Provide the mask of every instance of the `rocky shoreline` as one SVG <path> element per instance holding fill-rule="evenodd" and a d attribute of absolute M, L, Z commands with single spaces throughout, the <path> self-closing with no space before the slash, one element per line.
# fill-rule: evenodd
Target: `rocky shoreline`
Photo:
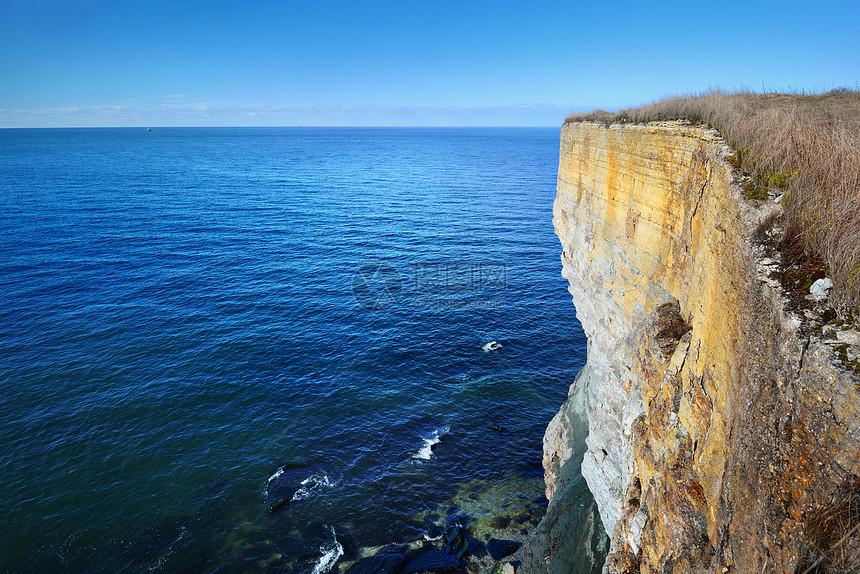
<path fill-rule="evenodd" d="M 379 546 L 358 548 L 345 541 L 340 544 L 343 553 L 330 571 L 339 574 L 409 574 L 420 573 L 511 574 L 521 570 L 527 544 L 545 513 L 547 501 L 542 492 L 543 482 L 539 479 L 515 476 L 497 481 L 478 480 L 465 483 L 452 499 L 409 520 L 421 534 L 421 538 Z"/>

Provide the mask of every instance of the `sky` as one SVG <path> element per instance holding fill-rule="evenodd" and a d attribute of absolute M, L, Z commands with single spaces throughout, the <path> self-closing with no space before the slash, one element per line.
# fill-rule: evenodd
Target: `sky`
<path fill-rule="evenodd" d="M 717 2 L 589 2 L 400 0 L 395 2 L 171 0 L 0 0 L 0 127 L 103 126 L 422 125 L 560 125 L 567 113 L 598 108 L 613 110 L 675 94 L 697 92 L 713 87 L 762 91 L 825 91 L 839 87 L 860 88 L 860 2 L 729 1 Z"/>

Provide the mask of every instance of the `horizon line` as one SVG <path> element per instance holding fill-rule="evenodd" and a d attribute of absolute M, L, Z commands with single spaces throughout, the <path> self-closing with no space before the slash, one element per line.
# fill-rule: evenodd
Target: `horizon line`
<path fill-rule="evenodd" d="M 450 105 L 418 106 L 371 105 L 365 106 L 297 105 L 275 106 L 223 106 L 206 103 L 176 105 L 136 106 L 123 105 L 75 106 L 34 110 L 0 108 L 0 126 L 7 128 L 145 127 L 159 125 L 163 127 L 250 127 L 259 126 L 314 127 L 536 127 L 561 125 L 565 117 L 571 113 L 591 111 L 596 107 L 578 104 L 521 104 L 478 106 Z"/>
<path fill-rule="evenodd" d="M 462 125 L 452 124 L 448 125 L 430 124 L 401 125 L 397 124 L 361 124 L 303 125 L 299 124 L 291 125 L 175 125 L 147 125 L 143 124 L 132 126 L 85 126 L 81 125 L 61 126 L 0 126 L 0 130 L 42 130 L 65 129 L 140 129 L 145 131 L 149 127 L 153 132 L 157 129 L 215 129 L 219 128 L 236 129 L 244 128 L 255 129 L 332 129 L 355 128 L 386 129 L 394 128 L 413 129 L 439 128 L 444 129 L 509 129 L 518 128 L 525 129 L 562 127 L 563 121 L 556 126 L 546 124 L 524 125 L 513 124 L 509 125 Z"/>

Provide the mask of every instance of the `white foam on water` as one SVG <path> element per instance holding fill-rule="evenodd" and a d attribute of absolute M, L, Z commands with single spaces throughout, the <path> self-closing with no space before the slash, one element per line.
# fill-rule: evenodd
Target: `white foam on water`
<path fill-rule="evenodd" d="M 413 459 L 429 460 L 432 456 L 433 452 L 433 447 L 441 442 L 441 437 L 445 435 L 451 428 L 447 426 L 442 429 L 435 431 L 431 437 L 423 439 L 424 445 L 413 455 Z"/>
<path fill-rule="evenodd" d="M 330 487 L 332 484 L 327 474 L 323 472 L 320 472 L 310 476 L 302 481 L 301 482 L 302 487 L 297 490 L 292 497 L 290 501 L 295 501 L 307 499 L 318 487 Z"/>
<path fill-rule="evenodd" d="M 424 439 L 424 445 L 413 456 L 413 458 L 418 459 L 429 460 L 432 455 L 432 447 L 441 442 L 438 436 L 434 436 L 433 438 L 429 439 Z"/>
<path fill-rule="evenodd" d="M 272 482 L 282 475 L 284 471 L 283 467 L 276 470 L 268 479 L 265 487 L 263 490 L 262 495 L 266 503 L 267 507 L 271 511 L 269 504 L 268 496 L 270 487 Z"/>
<path fill-rule="evenodd" d="M 184 538 L 187 533 L 187 528 L 181 525 L 179 534 L 157 558 L 154 563 L 147 568 L 147 571 L 153 572 L 158 571 L 162 571 L 165 563 L 173 553 L 175 549 L 175 545 Z"/>
<path fill-rule="evenodd" d="M 271 482 L 279 477 L 283 474 L 284 470 L 283 468 L 280 468 L 268 478 L 267 483 L 268 484 L 272 483 Z"/>
<path fill-rule="evenodd" d="M 326 574 L 331 570 L 339 558 L 343 555 L 344 551 L 342 546 L 337 540 L 333 527 L 329 526 L 330 531 L 332 535 L 332 545 L 322 546 L 319 549 L 322 555 L 312 571 L 312 574 Z"/>
<path fill-rule="evenodd" d="M 489 352 L 497 350 L 502 348 L 501 344 L 494 340 L 486 343 L 481 347 L 484 352 Z"/>

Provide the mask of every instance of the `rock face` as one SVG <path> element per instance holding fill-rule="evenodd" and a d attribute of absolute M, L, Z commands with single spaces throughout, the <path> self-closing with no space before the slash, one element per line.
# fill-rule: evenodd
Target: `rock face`
<path fill-rule="evenodd" d="M 773 202 L 747 201 L 727 160 L 732 153 L 715 132 L 674 122 L 638 126 L 567 123 L 562 130 L 554 225 L 562 245 L 563 274 L 589 341 L 588 360 L 568 399 L 546 432 L 544 462 L 549 508 L 546 520 L 564 521 L 553 508 L 567 507 L 575 495 L 568 486 L 581 468 L 611 542 L 605 572 L 795 572 L 820 541 L 809 522 L 817 509 L 837 499 L 860 471 L 860 404 L 856 396 L 858 378 L 840 364 L 830 343 L 811 333 L 807 319 L 790 311 L 779 283 L 772 278 L 773 244 L 781 207 Z M 549 538 L 525 571 L 589 571 L 558 551 L 558 524 L 543 524 L 541 533 Z M 586 451 L 578 445 L 587 425 Z"/>

